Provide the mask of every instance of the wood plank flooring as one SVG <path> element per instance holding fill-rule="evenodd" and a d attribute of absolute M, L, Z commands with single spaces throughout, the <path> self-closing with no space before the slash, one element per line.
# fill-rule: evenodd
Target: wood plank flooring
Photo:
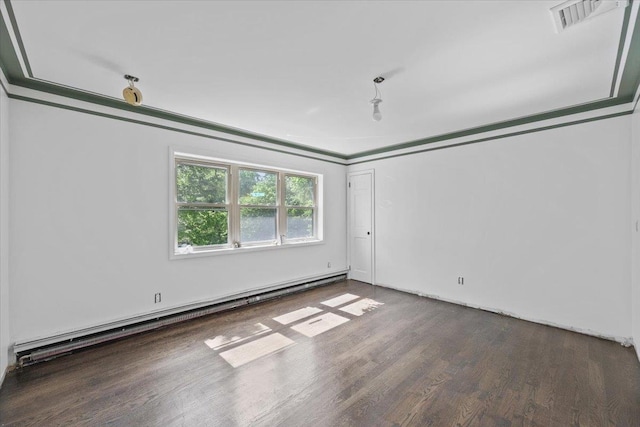
<path fill-rule="evenodd" d="M 213 315 L 139 335 L 9 373 L 0 391 L 0 426 L 104 425 L 109 426 L 561 426 L 640 426 L 640 365 L 632 348 L 625 348 L 616 343 L 383 288 L 347 281 L 257 305 Z M 296 343 L 234 369 L 219 353 L 237 347 L 269 334 L 261 334 L 214 351 L 204 340 L 244 333 L 259 322 Z M 311 338 L 291 329 L 292 324 L 282 325 L 272 318 L 306 307 L 317 307 L 350 320 Z M 348 292 L 383 304 L 358 316 L 319 303 Z"/>

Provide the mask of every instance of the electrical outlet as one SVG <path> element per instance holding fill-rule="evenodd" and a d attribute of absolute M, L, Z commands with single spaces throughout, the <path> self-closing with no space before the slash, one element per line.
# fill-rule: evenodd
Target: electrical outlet
<path fill-rule="evenodd" d="M 464 285 L 464 277 L 460 276 L 458 278 L 458 284 L 460 285 Z"/>
<path fill-rule="evenodd" d="M 155 293 L 154 298 L 154 303 L 160 303 L 161 301 L 161 293 Z"/>
<path fill-rule="evenodd" d="M 331 262 L 328 262 L 327 264 L 327 268 L 331 268 Z"/>

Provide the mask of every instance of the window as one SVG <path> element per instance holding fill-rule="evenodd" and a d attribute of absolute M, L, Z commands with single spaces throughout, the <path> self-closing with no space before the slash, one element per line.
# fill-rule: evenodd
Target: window
<path fill-rule="evenodd" d="M 321 241 L 321 225 L 318 198 L 319 175 L 301 173 L 251 165 L 244 165 L 178 153 L 174 153 L 175 196 L 172 201 L 174 215 L 172 223 L 173 245 L 173 255 L 180 255 L 262 247 L 278 246 Z"/>
<path fill-rule="evenodd" d="M 314 179 L 310 177 L 291 175 L 285 175 L 285 198 L 286 220 L 287 238 L 292 239 L 312 237 L 314 232 L 315 200 L 315 192 Z"/>
<path fill-rule="evenodd" d="M 229 240 L 228 174 L 228 168 L 224 167 L 187 162 L 176 163 L 177 243 L 178 247 L 214 247 L 228 244 Z"/>
<path fill-rule="evenodd" d="M 277 233 L 277 216 L 278 212 L 277 199 L 277 174 L 273 172 L 245 169 L 239 169 L 239 197 L 238 201 L 240 212 L 240 243 L 276 241 Z"/>

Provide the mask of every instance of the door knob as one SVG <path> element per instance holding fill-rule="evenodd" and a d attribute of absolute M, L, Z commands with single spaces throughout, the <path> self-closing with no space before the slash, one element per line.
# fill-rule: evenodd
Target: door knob
<path fill-rule="evenodd" d="M 370 232 L 367 232 L 367 235 L 370 235 Z"/>

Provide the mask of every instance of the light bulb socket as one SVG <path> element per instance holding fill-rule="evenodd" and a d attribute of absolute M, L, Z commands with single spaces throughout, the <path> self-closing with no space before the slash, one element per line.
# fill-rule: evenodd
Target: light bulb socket
<path fill-rule="evenodd" d="M 383 101 L 380 99 L 375 98 L 371 102 L 373 105 L 373 112 L 372 117 L 374 121 L 379 121 L 382 119 L 382 115 L 379 109 L 379 104 Z"/>
<path fill-rule="evenodd" d="M 379 109 L 379 105 L 383 100 L 377 96 L 381 96 L 379 91 L 377 85 L 381 83 L 385 80 L 383 76 L 378 76 L 373 79 L 375 90 L 375 97 L 370 102 L 373 106 L 373 112 L 372 117 L 374 121 L 379 121 L 382 119 L 382 115 Z"/>

